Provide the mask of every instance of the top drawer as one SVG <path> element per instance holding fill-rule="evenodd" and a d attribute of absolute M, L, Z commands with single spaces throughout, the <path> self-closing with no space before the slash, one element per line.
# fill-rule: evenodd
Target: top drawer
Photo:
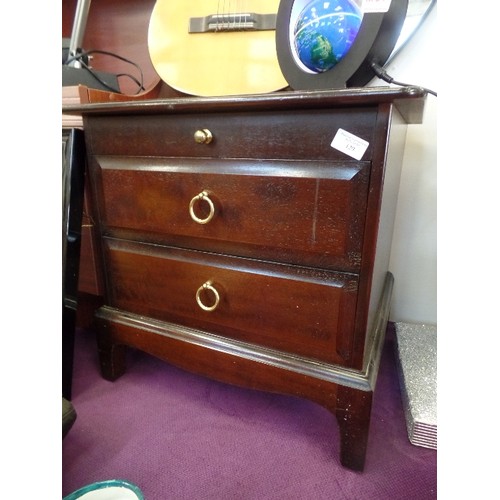
<path fill-rule="evenodd" d="M 91 125 L 86 132 L 92 154 L 103 155 L 229 158 L 283 159 L 321 159 L 339 161 L 348 159 L 346 154 L 333 148 L 331 143 L 338 130 L 342 129 L 369 143 L 368 147 L 361 160 L 371 160 L 373 135 L 377 111 L 372 108 L 357 108 L 347 110 L 325 110 L 282 112 L 203 113 L 199 114 L 135 116 L 129 120 L 127 116 L 108 116 L 94 117 Z M 194 138 L 195 132 L 208 129 L 213 139 L 208 143 L 197 143 Z"/>

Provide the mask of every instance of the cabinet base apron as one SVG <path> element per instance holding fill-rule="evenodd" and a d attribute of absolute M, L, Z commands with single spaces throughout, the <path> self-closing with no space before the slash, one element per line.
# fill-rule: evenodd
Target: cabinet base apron
<path fill-rule="evenodd" d="M 134 347 L 188 371 L 220 381 L 248 388 L 301 397 L 315 402 L 328 409 L 337 418 L 340 434 L 340 459 L 342 466 L 361 472 L 364 468 L 372 402 L 389 313 L 394 279 L 391 273 L 387 273 L 382 294 L 369 340 L 366 360 L 362 371 L 354 370 L 222 337 L 205 332 L 104 306 L 97 311 L 98 341 L 99 356 L 102 375 L 105 379 L 114 381 L 125 372 L 126 346 Z"/>

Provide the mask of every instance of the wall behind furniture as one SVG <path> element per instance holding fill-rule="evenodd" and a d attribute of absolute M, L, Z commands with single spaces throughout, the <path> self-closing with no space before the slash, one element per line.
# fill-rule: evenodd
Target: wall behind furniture
<path fill-rule="evenodd" d="M 410 125 L 408 129 L 390 262 L 390 269 L 395 277 L 395 282 L 390 320 L 417 323 L 437 324 L 437 97 L 428 95 L 422 125 Z M 438 58 L 437 53 L 437 7 L 435 7 L 411 40 L 386 67 L 388 74 L 395 80 L 415 85 L 419 85 L 437 91 Z M 378 80 L 370 85 L 388 85 Z"/>

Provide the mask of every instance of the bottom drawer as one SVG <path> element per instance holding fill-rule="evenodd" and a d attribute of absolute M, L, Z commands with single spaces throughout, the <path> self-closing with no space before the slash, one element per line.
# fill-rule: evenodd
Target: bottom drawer
<path fill-rule="evenodd" d="M 353 333 L 358 280 L 356 275 L 289 266 L 156 245 L 136 243 L 123 240 L 105 238 L 108 304 L 119 309 L 207 331 L 216 334 L 332 363 L 345 365 L 348 361 Z"/>

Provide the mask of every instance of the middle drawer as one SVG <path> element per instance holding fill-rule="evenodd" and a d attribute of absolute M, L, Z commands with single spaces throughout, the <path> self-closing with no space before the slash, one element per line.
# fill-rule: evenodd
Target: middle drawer
<path fill-rule="evenodd" d="M 107 277 L 107 303 L 111 306 L 141 315 L 190 327 L 303 356 L 337 364 L 348 364 L 353 334 L 358 283 L 356 275 L 259 262 L 252 260 L 110 238 L 104 238 Z"/>
<path fill-rule="evenodd" d="M 97 189 L 101 189 L 100 220 L 107 235 L 267 260 L 354 272 L 359 270 L 364 228 L 370 166 L 370 162 L 348 162 L 340 164 L 319 161 L 311 162 L 245 161 L 115 157 L 95 156 L 99 178 Z"/>

